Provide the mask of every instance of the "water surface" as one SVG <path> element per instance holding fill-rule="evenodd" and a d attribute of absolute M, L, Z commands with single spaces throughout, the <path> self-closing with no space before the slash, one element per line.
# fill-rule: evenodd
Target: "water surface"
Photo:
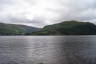
<path fill-rule="evenodd" d="M 0 36 L 0 64 L 96 64 L 96 36 Z"/>

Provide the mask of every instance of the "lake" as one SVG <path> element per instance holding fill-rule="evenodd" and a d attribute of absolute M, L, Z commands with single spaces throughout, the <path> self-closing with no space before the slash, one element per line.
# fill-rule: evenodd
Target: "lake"
<path fill-rule="evenodd" d="M 96 64 L 96 36 L 0 36 L 0 64 Z"/>

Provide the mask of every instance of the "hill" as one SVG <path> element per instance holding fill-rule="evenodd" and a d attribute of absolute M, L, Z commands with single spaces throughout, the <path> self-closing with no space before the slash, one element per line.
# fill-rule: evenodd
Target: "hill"
<path fill-rule="evenodd" d="M 34 35 L 96 35 L 96 25 L 93 24 L 89 22 L 85 22 L 71 21 L 66 21 L 56 24 L 46 26 L 42 29 L 40 31 L 32 33 Z"/>
<path fill-rule="evenodd" d="M 26 35 L 26 34 L 34 32 L 39 30 L 39 28 L 32 27 L 23 25 L 19 25 L 11 24 L 0 23 L 0 35 Z"/>

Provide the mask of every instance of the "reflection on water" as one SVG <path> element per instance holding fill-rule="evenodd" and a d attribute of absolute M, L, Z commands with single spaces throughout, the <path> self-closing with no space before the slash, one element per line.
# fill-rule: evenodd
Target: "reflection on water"
<path fill-rule="evenodd" d="M 96 64 L 96 36 L 1 36 L 0 39 L 0 64 Z"/>

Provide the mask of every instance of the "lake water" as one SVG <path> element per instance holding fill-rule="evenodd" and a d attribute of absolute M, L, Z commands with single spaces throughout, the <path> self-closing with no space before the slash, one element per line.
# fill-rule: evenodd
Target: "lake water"
<path fill-rule="evenodd" d="M 96 64 L 96 36 L 0 36 L 0 64 Z"/>

